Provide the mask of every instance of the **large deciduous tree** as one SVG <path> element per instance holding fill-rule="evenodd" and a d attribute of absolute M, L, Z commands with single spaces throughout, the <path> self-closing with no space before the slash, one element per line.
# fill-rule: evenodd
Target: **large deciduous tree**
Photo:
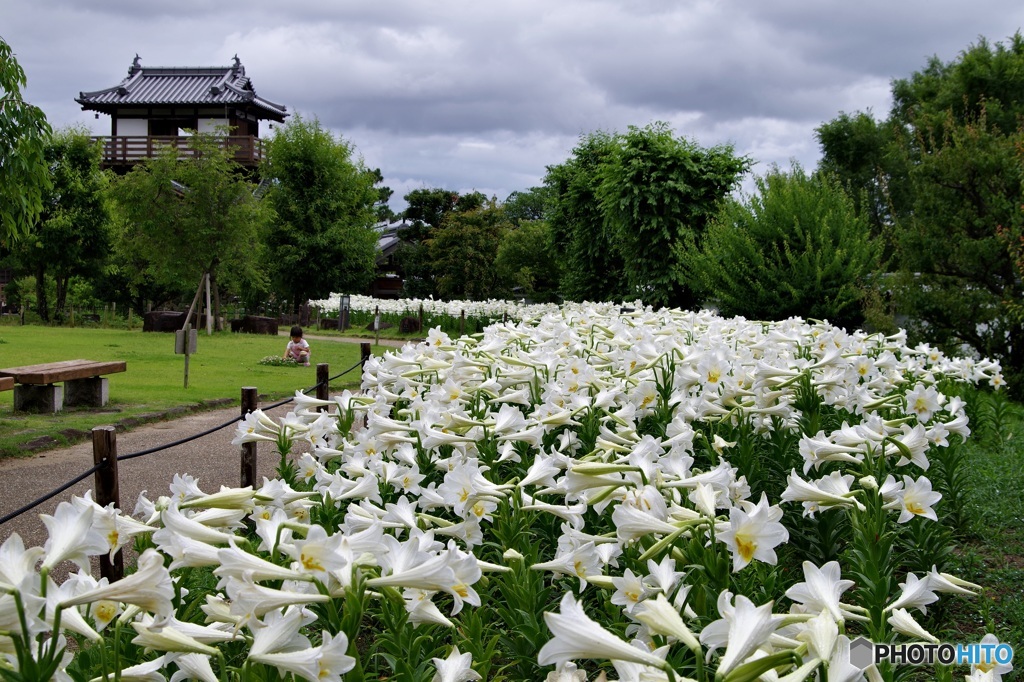
<path fill-rule="evenodd" d="M 626 134 L 591 133 L 583 138 L 567 162 L 549 167 L 545 182 L 551 191 L 549 220 L 562 261 L 562 295 L 569 299 L 605 300 L 622 297 L 637 297 L 654 306 L 693 306 L 697 301 L 693 288 L 685 279 L 673 247 L 689 238 L 698 245 L 709 220 L 715 215 L 722 200 L 733 188 L 749 166 L 748 159 L 736 156 L 728 145 L 706 149 L 684 138 L 677 138 L 666 124 L 657 123 L 642 128 L 631 126 Z"/>
<path fill-rule="evenodd" d="M 268 236 L 268 261 L 275 287 L 292 302 L 295 310 L 310 298 L 325 298 L 333 292 L 363 292 L 371 282 L 375 273 L 378 237 L 372 228 L 376 221 L 375 204 L 382 198 L 375 186 L 378 177 L 354 156 L 353 146 L 323 127 L 317 119 L 306 120 L 296 115 L 288 124 L 277 128 L 267 147 L 267 157 L 262 169 L 263 176 L 273 183 L 266 196 L 278 215 Z"/>
<path fill-rule="evenodd" d="M 408 226 L 399 232 L 400 243 L 396 253 L 396 259 L 404 279 L 403 295 L 421 298 L 441 295 L 438 286 L 437 276 L 433 269 L 434 257 L 428 243 L 445 224 L 450 215 L 478 210 L 486 204 L 487 198 L 481 193 L 473 191 L 465 194 L 442 188 L 420 188 L 409 192 L 403 197 L 408 205 L 402 215 L 404 221 L 408 221 Z"/>
<path fill-rule="evenodd" d="M 44 153 L 50 180 L 50 188 L 44 193 L 43 208 L 38 225 L 29 237 L 18 243 L 16 249 L 21 265 L 35 276 L 37 312 L 44 321 L 50 321 L 51 311 L 46 282 L 48 276 L 53 277 L 55 288 L 54 311 L 58 319 L 62 318 L 67 299 L 69 282 L 73 276 L 96 276 L 108 255 L 110 244 L 110 213 L 105 194 L 107 177 L 100 168 L 101 149 L 85 129 L 68 129 L 57 132 L 47 143 Z"/>
<path fill-rule="evenodd" d="M 449 213 L 443 221 L 441 227 L 433 231 L 426 243 L 430 256 L 430 267 L 436 282 L 437 293 L 443 298 L 449 300 L 458 299 L 481 300 L 506 294 L 495 263 L 499 245 L 511 226 L 505 217 L 502 207 L 495 202 L 489 201 L 482 207 L 465 211 Z"/>
<path fill-rule="evenodd" d="M 50 184 L 44 153 L 51 131 L 44 113 L 38 108 L 24 101 L 21 91 L 27 82 L 25 72 L 17 61 L 9 44 L 0 37 L 0 243 L 11 242 L 28 233 L 35 224 L 43 208 L 43 196 Z"/>
<path fill-rule="evenodd" d="M 675 137 L 667 125 L 659 123 L 642 128 L 632 127 L 621 137 L 609 164 L 603 170 L 598 194 L 605 219 L 615 234 L 617 247 L 625 262 L 625 278 L 630 291 L 651 305 L 689 307 L 698 303 L 694 287 L 681 276 L 678 259 L 667 257 L 681 241 L 688 240 L 699 246 L 708 223 L 718 211 L 721 202 L 736 185 L 749 166 L 749 160 L 736 156 L 730 146 L 703 148 L 688 139 Z"/>
<path fill-rule="evenodd" d="M 623 258 L 617 247 L 615 230 L 606 223 L 598 196 L 603 169 L 612 161 L 617 141 L 616 136 L 597 130 L 582 137 L 569 158 L 561 164 L 548 166 L 544 185 L 550 189 L 550 212 L 548 218 L 552 233 L 552 240 L 561 264 L 560 294 L 567 300 L 580 301 L 584 300 L 599 301 L 619 299 L 626 295 Z"/>
<path fill-rule="evenodd" d="M 136 264 L 137 284 L 152 282 L 185 290 L 198 283 L 203 273 L 209 273 L 214 297 L 214 316 L 220 323 L 220 278 L 236 282 L 249 278 L 260 278 L 259 257 L 264 231 L 271 213 L 267 206 L 253 196 L 254 187 L 234 161 L 232 150 L 223 146 L 221 136 L 195 133 L 190 137 L 188 153 L 180 154 L 173 148 L 164 149 L 158 156 L 146 160 L 111 186 L 122 230 L 118 244 L 123 262 Z"/>
<path fill-rule="evenodd" d="M 889 237 L 899 271 L 887 286 L 901 319 L 913 336 L 960 352 L 965 344 L 980 354 L 1001 359 L 1012 387 L 1024 377 L 1024 324 L 1010 311 L 1021 299 L 1022 287 L 1004 238 L 1020 231 L 1023 170 L 1017 151 L 1024 143 L 1020 126 L 1024 116 L 1024 38 L 1018 32 L 1006 44 L 980 40 L 948 63 L 933 57 L 921 71 L 893 82 L 893 106 L 888 118 L 870 131 L 863 114 L 842 116 L 818 129 L 824 155 L 821 167 L 837 173 L 855 193 L 873 197 L 868 207 L 884 207 L 876 212 L 880 229 Z M 847 142 L 855 138 L 864 150 L 851 155 Z"/>

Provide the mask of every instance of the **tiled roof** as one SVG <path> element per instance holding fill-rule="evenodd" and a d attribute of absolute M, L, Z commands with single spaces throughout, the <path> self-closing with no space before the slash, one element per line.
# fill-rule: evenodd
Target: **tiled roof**
<path fill-rule="evenodd" d="M 93 92 L 81 92 L 76 100 L 84 109 L 110 113 L 115 107 L 137 105 L 250 105 L 259 109 L 261 117 L 281 121 L 287 116 L 286 106 L 258 97 L 237 56 L 232 66 L 212 67 L 142 67 L 137 55 L 126 78 L 117 86 Z"/>

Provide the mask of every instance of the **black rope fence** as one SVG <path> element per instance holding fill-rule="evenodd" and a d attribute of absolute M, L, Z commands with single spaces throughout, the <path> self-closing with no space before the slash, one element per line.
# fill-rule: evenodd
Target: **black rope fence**
<path fill-rule="evenodd" d="M 111 460 L 105 460 L 99 462 L 86 471 L 52 491 L 14 511 L 0 518 L 1 525 L 31 510 L 56 496 L 89 477 L 113 466 Z M 118 456 L 112 459 L 115 462 L 134 459 L 172 448 L 201 438 L 238 423 L 239 418 L 234 418 L 228 421 L 198 433 L 158 446 L 136 452 Z M 313 386 L 301 392 L 307 395 L 362 366 L 369 357 L 368 344 L 364 344 L 361 360 L 344 371 L 319 382 Z M 264 410 L 271 410 L 294 401 L 295 396 L 289 398 L 265 407 Z"/>
<path fill-rule="evenodd" d="M 17 517 L 54 497 L 99 471 L 107 466 L 105 462 L 96 465 L 58 488 L 30 503 L 0 518 L 0 525 Z"/>

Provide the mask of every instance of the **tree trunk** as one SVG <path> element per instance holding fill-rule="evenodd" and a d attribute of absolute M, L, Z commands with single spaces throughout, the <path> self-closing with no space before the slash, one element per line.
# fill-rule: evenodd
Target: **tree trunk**
<path fill-rule="evenodd" d="M 55 277 L 56 287 L 55 304 L 54 309 L 59 320 L 63 321 L 64 311 L 66 306 L 68 290 L 69 276 L 65 275 L 60 275 Z"/>
<path fill-rule="evenodd" d="M 221 323 L 221 304 L 219 288 L 215 272 L 211 272 L 210 277 L 210 281 L 214 321 L 214 327 L 215 331 L 223 331 L 223 326 Z"/>
<path fill-rule="evenodd" d="M 35 281 L 36 279 L 36 309 L 41 319 L 45 322 L 49 322 L 50 320 L 47 298 L 45 287 L 45 266 L 42 262 L 36 265 Z"/>
<path fill-rule="evenodd" d="M 213 307 L 213 311 L 208 310 L 207 314 L 213 314 L 214 328 L 217 331 L 222 331 L 222 327 L 220 324 L 220 299 L 218 282 L 217 277 L 217 271 L 219 264 L 219 257 L 214 257 L 209 265 L 207 270 L 211 295 L 211 304 Z"/>

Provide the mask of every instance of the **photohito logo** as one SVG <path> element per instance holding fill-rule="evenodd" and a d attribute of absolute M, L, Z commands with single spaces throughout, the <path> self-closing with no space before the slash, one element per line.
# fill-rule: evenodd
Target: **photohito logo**
<path fill-rule="evenodd" d="M 936 663 L 947 665 L 967 665 L 992 667 L 1011 664 L 1014 652 L 1012 646 L 1005 643 L 981 643 L 963 644 L 943 643 L 877 644 L 859 636 L 850 646 L 850 663 L 861 669 L 885 661 L 898 665 L 930 665 Z"/>

